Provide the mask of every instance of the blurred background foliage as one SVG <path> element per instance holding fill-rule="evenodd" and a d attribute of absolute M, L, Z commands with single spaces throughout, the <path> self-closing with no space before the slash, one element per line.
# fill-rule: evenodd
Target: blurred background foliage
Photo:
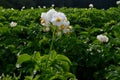
<path fill-rule="evenodd" d="M 96 8 L 103 8 L 108 9 L 110 7 L 115 7 L 116 5 L 116 1 L 118 0 L 0 0 L 0 6 L 2 6 L 6 8 L 14 8 L 21 9 L 22 6 L 26 6 L 26 8 L 35 7 L 42 6 L 40 7 L 45 6 L 47 6 L 48 7 L 52 5 L 53 4 L 55 4 L 56 7 L 79 7 L 83 8 L 88 7 L 89 4 L 93 4 Z"/>

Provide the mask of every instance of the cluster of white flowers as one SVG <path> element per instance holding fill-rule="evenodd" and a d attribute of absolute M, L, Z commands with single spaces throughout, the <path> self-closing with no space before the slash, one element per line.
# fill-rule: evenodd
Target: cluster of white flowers
<path fill-rule="evenodd" d="M 12 21 L 10 24 L 11 27 L 13 27 L 17 26 L 17 23 Z"/>
<path fill-rule="evenodd" d="M 55 9 L 50 9 L 49 11 L 45 13 L 44 11 L 41 15 L 41 24 L 47 28 L 47 30 L 50 30 L 48 28 L 50 28 L 51 24 L 55 26 L 57 26 L 58 31 L 63 31 L 63 33 L 69 33 L 71 31 L 72 27 L 71 25 L 70 27 L 70 23 L 67 19 L 66 15 L 64 13 L 55 11 Z"/>
<path fill-rule="evenodd" d="M 108 42 L 109 38 L 106 36 L 101 34 L 97 36 L 97 39 L 101 42 Z"/>

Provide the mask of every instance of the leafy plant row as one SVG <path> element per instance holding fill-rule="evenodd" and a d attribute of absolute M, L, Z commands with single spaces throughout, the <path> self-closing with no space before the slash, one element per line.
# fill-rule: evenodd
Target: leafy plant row
<path fill-rule="evenodd" d="M 1 61 L 0 72 L 1 78 L 4 80 L 14 80 L 12 79 L 19 80 L 24 80 L 22 79 L 29 80 L 53 80 L 57 79 L 64 80 L 71 79 L 75 80 L 76 77 L 79 80 L 115 80 L 119 79 L 120 71 L 119 67 L 120 59 L 120 24 L 120 9 L 119 7 L 113 8 L 111 8 L 107 10 L 101 10 L 93 8 L 89 9 L 85 8 L 55 8 L 56 11 L 59 11 L 64 13 L 67 17 L 72 27 L 72 32 L 69 34 L 61 34 L 61 36 L 56 35 L 54 41 L 52 38 L 53 31 L 51 30 L 46 32 L 40 22 L 40 17 L 42 13 L 42 12 L 46 12 L 50 9 L 48 8 L 30 9 L 23 10 L 5 9 L 1 7 L 0 8 L 0 63 Z M 100 42 L 101 38 L 99 35 L 103 35 L 107 37 L 109 39 L 106 41 L 101 41 Z M 49 52 L 52 40 L 53 40 L 53 51 Z M 15 22 L 17 24 L 14 26 L 10 26 L 11 22 Z M 100 38 L 99 40 L 98 35 Z"/>

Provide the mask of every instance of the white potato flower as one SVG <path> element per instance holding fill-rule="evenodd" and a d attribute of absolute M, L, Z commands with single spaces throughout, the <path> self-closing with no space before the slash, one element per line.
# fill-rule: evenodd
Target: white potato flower
<path fill-rule="evenodd" d="M 51 20 L 52 24 L 59 27 L 63 24 L 65 23 L 63 22 L 68 20 L 67 19 L 64 13 L 60 12 L 58 12 L 54 14 L 52 19 Z"/>
<path fill-rule="evenodd" d="M 34 7 L 31 7 L 31 9 L 34 9 Z"/>
<path fill-rule="evenodd" d="M 17 23 L 12 21 L 10 24 L 11 27 L 13 27 L 17 26 Z"/>
<path fill-rule="evenodd" d="M 68 21 L 64 21 L 64 25 L 66 26 L 69 26 L 70 24 L 70 22 Z"/>
<path fill-rule="evenodd" d="M 56 5 L 53 4 L 50 6 L 54 7 Z"/>
<path fill-rule="evenodd" d="M 47 17 L 47 13 L 44 13 L 44 11 L 41 15 L 41 24 L 44 26 L 49 26 L 49 22 Z"/>
<path fill-rule="evenodd" d="M 46 13 L 43 12 L 41 15 L 41 24 L 45 26 L 49 26 L 49 24 L 54 14 L 57 13 L 54 9 L 51 9 Z"/>
<path fill-rule="evenodd" d="M 54 14 L 58 12 L 54 10 L 56 9 L 50 9 L 46 14 L 47 16 L 47 18 L 50 22 L 51 20 L 52 19 Z"/>
<path fill-rule="evenodd" d="M 63 31 L 63 33 L 66 33 L 64 34 L 68 33 L 68 35 L 71 31 L 72 30 L 72 26 L 66 26 Z"/>
<path fill-rule="evenodd" d="M 62 27 L 57 27 L 61 30 L 62 30 L 66 29 L 64 28 L 70 25 L 70 22 L 68 21 L 64 21 L 62 25 L 60 26 Z"/>
<path fill-rule="evenodd" d="M 43 6 L 43 8 L 46 8 L 46 6 Z"/>
<path fill-rule="evenodd" d="M 38 6 L 38 8 L 41 8 L 41 6 Z"/>
<path fill-rule="evenodd" d="M 63 33 L 70 33 L 72 29 L 72 26 L 70 26 L 70 22 L 68 21 L 64 21 L 64 23 L 61 27 L 61 28 L 63 31 Z"/>
<path fill-rule="evenodd" d="M 89 4 L 89 8 L 93 8 L 94 7 L 93 4 Z"/>
<path fill-rule="evenodd" d="M 116 4 L 119 5 L 120 3 L 120 1 L 116 1 Z"/>
<path fill-rule="evenodd" d="M 11 8 L 11 10 L 14 10 L 14 8 Z"/>
<path fill-rule="evenodd" d="M 22 9 L 25 9 L 25 6 L 23 6 Z"/>
<path fill-rule="evenodd" d="M 100 34 L 101 35 L 97 35 L 97 39 L 101 42 L 108 42 L 109 38 L 107 36 Z"/>

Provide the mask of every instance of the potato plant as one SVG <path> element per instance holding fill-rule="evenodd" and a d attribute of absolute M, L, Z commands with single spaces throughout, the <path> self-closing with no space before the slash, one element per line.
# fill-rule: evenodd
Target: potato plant
<path fill-rule="evenodd" d="M 41 14 L 50 10 L 52 8 L 47 8 L 25 9 L 21 10 L 11 9 L 7 9 L 0 7 L 0 64 L 0 78 L 3 80 L 77 80 L 75 79 L 82 80 L 119 80 L 120 78 L 120 72 L 119 68 L 120 62 L 120 7 L 116 7 L 107 9 L 107 10 L 92 8 L 65 8 L 67 7 L 59 8 L 55 8 L 56 11 L 64 13 L 69 21 L 72 28 L 70 33 L 55 33 L 53 28 L 49 30 L 44 27 L 41 23 Z M 51 25 L 49 26 L 53 26 L 55 25 Z M 55 31 L 59 31 L 57 30 L 55 29 Z M 62 27 L 63 28 L 66 26 Z M 52 49 L 51 47 L 52 44 Z"/>

